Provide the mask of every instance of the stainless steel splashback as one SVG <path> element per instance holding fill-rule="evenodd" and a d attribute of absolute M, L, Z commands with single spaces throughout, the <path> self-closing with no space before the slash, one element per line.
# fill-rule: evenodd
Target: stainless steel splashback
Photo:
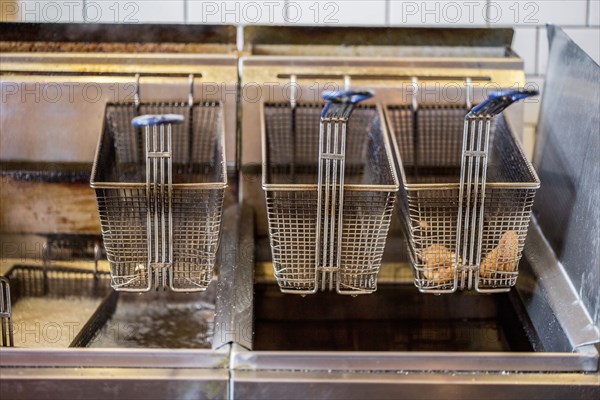
<path fill-rule="evenodd" d="M 600 113 L 600 67 L 558 27 L 548 26 L 550 49 L 544 93 L 541 109 L 534 163 L 541 181 L 541 186 L 534 205 L 534 213 L 545 236 L 570 279 L 580 300 L 588 311 L 597 329 L 600 322 L 600 207 Z"/>

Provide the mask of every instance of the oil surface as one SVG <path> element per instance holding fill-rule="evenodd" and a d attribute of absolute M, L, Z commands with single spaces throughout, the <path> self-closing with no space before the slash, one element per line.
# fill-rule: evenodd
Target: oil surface
<path fill-rule="evenodd" d="M 42 297 L 30 297 L 20 298 L 12 307 L 14 343 L 15 347 L 42 348 L 67 348 L 71 342 L 83 327 L 100 303 L 101 299 L 70 296 L 62 298 Z"/>
<path fill-rule="evenodd" d="M 215 311 L 214 304 L 208 302 L 195 300 L 173 302 L 161 301 L 127 301 L 121 298 L 114 314 L 91 342 L 89 347 L 106 348 L 210 348 L 212 343 L 213 328 Z"/>

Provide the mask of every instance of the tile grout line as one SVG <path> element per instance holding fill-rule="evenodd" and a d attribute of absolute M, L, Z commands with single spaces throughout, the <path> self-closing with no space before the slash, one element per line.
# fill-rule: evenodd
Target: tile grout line
<path fill-rule="evenodd" d="M 590 16 L 591 1 L 593 0 L 587 0 L 586 5 L 586 22 L 585 26 L 589 27 L 590 26 L 591 14 Z"/>
<path fill-rule="evenodd" d="M 535 55 L 534 59 L 535 61 L 535 70 L 536 74 L 539 74 L 540 49 L 541 45 L 540 36 L 540 29 L 536 26 L 535 33 Z"/>
<path fill-rule="evenodd" d="M 386 0 L 385 3 L 385 25 L 386 27 L 390 27 L 391 25 L 391 0 Z"/>
<path fill-rule="evenodd" d="M 188 24 L 189 23 L 189 19 L 188 0 L 183 0 L 184 4 L 183 11 L 183 22 L 184 24 Z"/>

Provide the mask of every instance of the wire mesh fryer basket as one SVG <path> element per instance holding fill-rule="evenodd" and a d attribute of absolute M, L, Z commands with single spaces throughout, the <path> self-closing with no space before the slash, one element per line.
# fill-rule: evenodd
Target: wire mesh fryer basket
<path fill-rule="evenodd" d="M 36 298 L 41 298 L 50 307 L 55 307 L 54 300 L 78 298 L 85 299 L 97 299 L 100 303 L 102 299 L 107 299 L 111 293 L 109 284 L 110 278 L 108 272 L 81 268 L 57 266 L 14 265 L 4 276 L 0 276 L 0 287 L 2 291 L 2 297 L 3 307 L 7 314 L 1 313 L 3 322 L 2 341 L 2 347 L 11 347 L 27 341 L 29 333 L 26 328 L 40 322 L 34 320 L 28 321 L 28 315 L 19 315 L 18 305 L 21 300 Z M 76 347 L 79 334 L 70 342 L 69 347 Z M 75 324 L 72 329 L 80 328 L 85 331 L 86 326 L 81 327 Z M 40 342 L 39 332 L 35 337 L 35 341 Z M 74 324 L 74 319 L 68 321 Z M 47 342 L 54 343 L 54 339 Z M 58 321 L 52 321 L 53 325 Z"/>
<path fill-rule="evenodd" d="M 377 287 L 377 278 L 390 223 L 398 185 L 389 142 L 383 121 L 383 114 L 378 106 L 357 106 L 349 120 L 343 118 L 332 120 L 320 117 L 323 104 L 298 103 L 293 105 L 286 103 L 267 103 L 261 108 L 263 124 L 263 187 L 265 191 L 274 273 L 282 293 L 310 294 L 320 290 L 334 290 L 338 293 L 354 295 L 374 292 Z"/>
<path fill-rule="evenodd" d="M 491 110 L 485 107 L 503 96 L 492 97 L 469 112 L 465 105 L 420 104 L 388 106 L 385 111 L 402 177 L 399 198 L 402 224 L 406 233 L 415 277 L 414 283 L 422 292 L 445 293 L 468 289 L 484 292 L 506 291 L 515 285 L 518 274 L 518 266 L 527 232 L 532 205 L 539 181 L 531 164 L 524 155 L 503 115 L 492 118 L 514 100 L 510 93 L 502 93 L 507 99 L 499 108 Z M 517 98 L 533 95 L 528 92 L 511 92 Z"/>
<path fill-rule="evenodd" d="M 107 104 L 104 125 L 93 168 L 91 186 L 95 189 L 105 248 L 110 265 L 113 289 L 142 292 L 161 287 L 186 292 L 205 290 L 212 280 L 220 234 L 223 199 L 226 182 L 222 105 L 218 103 L 133 103 Z M 177 124 L 158 122 L 143 128 L 132 126 L 132 119 L 142 114 L 183 116 L 183 121 Z"/>

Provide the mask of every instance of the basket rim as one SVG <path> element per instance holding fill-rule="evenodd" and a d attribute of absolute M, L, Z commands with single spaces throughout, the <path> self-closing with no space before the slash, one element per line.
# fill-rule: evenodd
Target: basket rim
<path fill-rule="evenodd" d="M 99 135 L 90 177 L 90 187 L 94 189 L 141 189 L 147 186 L 146 182 L 115 182 L 97 181 L 96 179 L 100 168 L 99 161 L 105 129 L 106 119 L 106 111 L 108 107 L 113 106 L 125 107 L 130 106 L 136 106 L 132 100 L 127 102 L 107 102 L 104 109 L 102 128 L 101 134 Z M 227 167 L 225 141 L 225 118 L 221 118 L 218 137 L 221 147 L 219 155 L 223 179 L 213 182 L 191 183 L 174 183 L 171 185 L 174 189 L 185 190 L 212 189 L 224 189 L 228 187 L 227 174 Z M 180 106 L 188 108 L 190 104 L 184 101 L 156 101 L 152 102 L 140 102 L 139 105 L 151 105 L 149 106 L 163 105 Z M 223 112 L 224 110 L 222 101 L 205 101 L 203 102 L 193 102 L 190 107 L 202 107 L 206 106 L 217 107 Z"/>
<path fill-rule="evenodd" d="M 387 163 L 391 173 L 393 183 L 389 184 L 344 184 L 344 191 L 383 192 L 396 192 L 400 187 L 396 168 L 392 151 L 392 145 L 390 142 L 388 132 L 382 107 L 379 102 L 374 104 L 365 104 L 361 107 L 375 109 L 379 115 L 380 121 L 380 134 L 382 137 L 386 154 Z M 280 102 L 268 101 L 262 100 L 260 107 L 261 145 L 262 155 L 262 187 L 264 191 L 318 191 L 318 183 L 310 184 L 279 184 L 267 182 L 267 160 L 265 112 L 264 111 L 266 105 L 273 105 L 290 104 L 286 102 Z M 315 107 L 322 106 L 323 103 L 317 102 L 299 101 L 296 106 L 304 106 Z"/>
<path fill-rule="evenodd" d="M 386 125 L 390 136 L 397 166 L 401 176 L 401 187 L 407 191 L 438 190 L 458 190 L 460 187 L 460 182 L 444 183 L 408 183 L 395 133 L 391 121 L 390 110 L 403 107 L 406 104 L 399 104 L 381 103 L 385 117 Z M 509 120 L 505 118 L 509 133 L 508 137 L 517 148 L 517 153 L 521 161 L 524 162 L 533 180 L 524 182 L 486 182 L 485 187 L 493 189 L 540 189 L 540 180 L 530 160 L 526 157 L 520 141 L 516 137 Z M 501 114 L 504 119 L 505 113 Z"/>

